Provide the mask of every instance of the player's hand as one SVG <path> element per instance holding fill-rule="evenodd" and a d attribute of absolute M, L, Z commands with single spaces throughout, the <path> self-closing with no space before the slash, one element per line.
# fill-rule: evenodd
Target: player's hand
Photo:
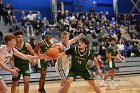
<path fill-rule="evenodd" d="M 33 66 L 37 64 L 37 60 L 35 59 L 33 60 L 29 63 Z"/>
<path fill-rule="evenodd" d="M 100 69 L 98 69 L 98 72 L 101 77 L 102 75 L 102 70 Z"/>
<path fill-rule="evenodd" d="M 120 58 L 126 58 L 124 56 L 120 56 Z"/>
<path fill-rule="evenodd" d="M 40 59 L 45 59 L 46 53 L 45 54 L 41 54 L 37 57 Z"/>
<path fill-rule="evenodd" d="M 39 58 L 39 56 L 32 56 L 31 55 L 30 60 L 34 61 L 32 60 Z"/>
<path fill-rule="evenodd" d="M 78 37 L 79 37 L 79 39 L 85 35 L 82 33 L 80 33 Z"/>
<path fill-rule="evenodd" d="M 20 71 L 20 69 L 16 67 L 14 67 L 15 71 L 18 72 Z"/>
<path fill-rule="evenodd" d="M 11 73 L 13 77 L 17 77 L 19 75 L 17 71 L 15 69 L 11 69 L 10 72 Z"/>
<path fill-rule="evenodd" d="M 120 56 L 118 55 L 117 54 L 116 59 L 120 59 Z"/>

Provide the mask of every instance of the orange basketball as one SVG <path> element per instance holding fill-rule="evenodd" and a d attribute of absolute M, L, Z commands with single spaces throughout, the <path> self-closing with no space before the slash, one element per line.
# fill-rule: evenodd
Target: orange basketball
<path fill-rule="evenodd" d="M 48 56 L 55 59 L 56 58 L 59 56 L 59 50 L 56 48 L 50 48 L 47 53 Z"/>

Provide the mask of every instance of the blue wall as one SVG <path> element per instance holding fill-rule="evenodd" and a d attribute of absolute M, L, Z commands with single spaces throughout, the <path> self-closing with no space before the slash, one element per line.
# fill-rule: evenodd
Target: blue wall
<path fill-rule="evenodd" d="M 48 19 L 51 19 L 51 0 L 7 0 L 3 0 L 3 4 L 6 5 L 7 2 L 10 1 L 11 4 L 15 10 L 39 10 L 44 18 L 45 15 L 46 16 L 47 16 Z M 20 13 L 19 15 L 19 12 L 17 16 L 19 17 Z"/>
<path fill-rule="evenodd" d="M 134 5 L 133 4 L 131 1 L 131 0 L 118 0 L 118 13 L 130 13 L 130 12 Z M 140 14 L 136 8 L 135 8 L 133 12 L 132 13 L 136 14 Z M 135 17 L 138 18 L 136 19 L 140 20 L 140 15 Z M 139 0 L 133 0 L 135 3 Z M 138 8 L 140 8 L 140 2 L 138 5 Z M 124 5 L 125 3 L 125 7 Z"/>
<path fill-rule="evenodd" d="M 65 10 L 66 9 L 70 11 L 79 12 L 89 12 L 90 8 L 94 7 L 95 11 L 95 12 L 104 11 L 109 11 L 109 17 L 110 17 L 114 16 L 113 1 L 114 0 L 58 0 L 58 2 L 64 2 L 65 6 Z M 94 4 L 91 2 L 95 1 L 97 3 Z M 78 10 L 77 8 L 76 10 L 76 6 L 79 6 Z M 66 4 L 69 3 L 69 5 Z M 80 7 L 81 5 L 81 9 Z"/>
<path fill-rule="evenodd" d="M 92 6 L 93 8 L 94 6 L 95 12 L 104 11 L 109 11 L 109 17 L 113 16 L 114 12 L 113 7 L 113 0 L 58 0 L 58 2 L 64 2 L 65 6 L 65 10 L 69 10 L 71 12 L 88 12 Z M 52 16 L 51 13 L 51 0 L 7 0 L 3 0 L 4 5 L 9 1 L 11 2 L 11 4 L 15 10 L 39 10 L 43 16 L 47 16 L 50 21 L 52 17 L 50 16 Z M 75 6 L 81 6 L 81 9 L 76 9 Z M 96 3 L 94 4 L 91 2 L 95 1 Z M 119 0 L 122 1 L 124 0 Z M 19 13 L 18 16 L 19 18 Z"/>

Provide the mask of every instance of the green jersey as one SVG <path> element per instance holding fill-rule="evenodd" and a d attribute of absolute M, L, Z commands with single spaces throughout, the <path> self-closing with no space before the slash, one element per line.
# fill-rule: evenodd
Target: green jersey
<path fill-rule="evenodd" d="M 116 56 L 118 53 L 116 49 L 116 47 L 110 47 L 112 46 L 108 47 L 107 52 L 108 53 L 112 56 Z M 115 69 L 115 59 L 113 58 L 109 58 L 108 60 L 108 64 L 109 70 L 111 68 Z"/>
<path fill-rule="evenodd" d="M 20 58 L 16 56 L 14 56 L 15 67 L 16 66 L 21 66 L 26 65 L 30 62 L 27 60 L 25 60 Z M 18 49 L 16 46 L 16 49 L 20 52 L 24 54 L 29 54 L 29 52 L 27 48 L 27 45 L 24 41 L 21 49 Z"/>
<path fill-rule="evenodd" d="M 44 45 L 41 47 L 41 51 L 42 55 L 43 53 L 47 53 L 45 52 L 51 48 L 51 44 L 46 44 L 48 43 L 44 40 L 42 41 Z"/>
<path fill-rule="evenodd" d="M 87 49 L 86 48 L 85 52 L 80 52 L 78 47 L 74 47 L 76 48 L 71 48 L 68 50 L 66 52 L 67 56 L 69 54 L 71 54 L 72 58 L 72 64 L 71 69 L 82 72 L 83 71 L 87 71 L 87 64 L 89 60 L 93 60 L 94 58 L 94 57 L 91 52 Z"/>

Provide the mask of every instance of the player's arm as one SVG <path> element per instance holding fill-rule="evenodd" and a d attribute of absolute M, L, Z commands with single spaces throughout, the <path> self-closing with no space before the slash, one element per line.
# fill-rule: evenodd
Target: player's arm
<path fill-rule="evenodd" d="M 93 60 L 93 61 L 96 66 L 96 67 L 99 71 L 100 67 L 96 58 L 95 56 Z"/>
<path fill-rule="evenodd" d="M 102 76 L 102 72 L 99 65 L 97 60 L 95 56 L 93 60 L 93 61 L 96 66 L 97 69 L 100 76 Z"/>
<path fill-rule="evenodd" d="M 40 58 L 37 56 L 26 55 L 20 52 L 16 49 L 14 47 L 13 51 L 14 49 L 14 55 L 22 59 L 27 60 L 32 60 Z"/>
<path fill-rule="evenodd" d="M 12 56 L 10 59 L 11 66 L 14 68 L 15 68 L 14 63 L 15 65 L 14 61 L 14 57 Z"/>
<path fill-rule="evenodd" d="M 70 45 L 71 45 L 77 42 L 83 35 L 84 34 L 80 33 L 79 36 L 76 37 L 68 41 Z"/>
<path fill-rule="evenodd" d="M 0 67 L 5 70 L 11 73 L 12 75 L 17 76 L 19 74 L 13 69 L 11 69 L 4 63 L 5 59 L 5 53 L 3 49 L 1 47 L 0 52 L 0 56 L 1 54 L 0 59 Z"/>
<path fill-rule="evenodd" d="M 21 70 L 19 69 L 16 67 L 15 66 L 14 57 L 13 55 L 10 59 L 10 61 L 12 68 L 14 68 L 17 72 Z"/>
<path fill-rule="evenodd" d="M 70 55 L 74 53 L 75 48 L 74 48 L 72 45 L 69 49 L 59 54 L 59 58 L 64 55 L 67 54 L 65 55 Z"/>
<path fill-rule="evenodd" d="M 35 50 L 34 48 L 35 53 L 40 54 L 40 52 L 39 52 L 41 47 L 43 46 L 42 40 L 41 42 L 40 42 L 36 45 Z"/>
<path fill-rule="evenodd" d="M 28 49 L 30 54 L 35 56 L 36 55 L 34 51 L 29 43 L 25 43 L 27 44 L 27 49 Z"/>

